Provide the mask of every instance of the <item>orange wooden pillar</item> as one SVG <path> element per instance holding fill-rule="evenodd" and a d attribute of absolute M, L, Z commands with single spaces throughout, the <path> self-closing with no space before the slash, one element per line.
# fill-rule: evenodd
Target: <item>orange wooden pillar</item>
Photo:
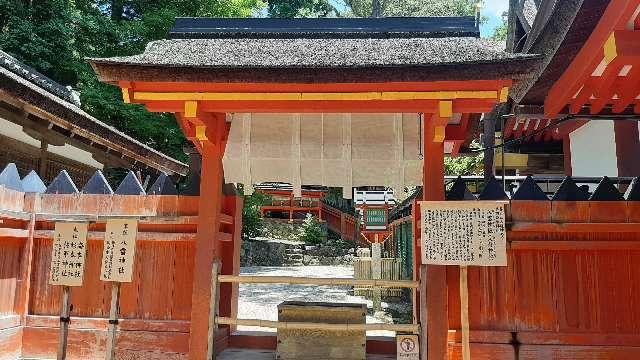
<path fill-rule="evenodd" d="M 448 300 L 446 270 L 446 266 L 427 265 L 426 291 L 427 295 L 427 308 L 420 311 L 427 311 L 427 324 L 422 329 L 422 339 L 427 339 L 428 355 L 428 360 L 443 360 L 448 359 L 447 347 L 448 329 Z M 423 200 L 432 201 L 440 201 L 445 200 L 444 178 L 444 131 L 448 118 L 434 115 L 430 118 L 425 115 L 424 122 L 423 140 L 424 146 L 423 179 Z M 420 234 L 416 234 L 416 238 L 420 241 Z M 414 256 L 421 256 L 421 253 L 414 253 Z"/>
<path fill-rule="evenodd" d="M 188 119 L 195 124 L 196 145 L 201 151 L 202 159 L 198 223 L 195 248 L 194 271 L 189 346 L 189 360 L 205 360 L 208 348 L 209 314 L 211 296 L 212 272 L 212 265 L 215 258 L 219 256 L 216 252 L 220 222 L 220 214 L 222 198 L 222 189 L 223 175 L 222 158 L 224 154 L 224 141 L 226 137 L 226 131 L 224 114 L 205 114 L 200 118 Z"/>
<path fill-rule="evenodd" d="M 240 258 L 242 239 L 241 235 L 242 229 L 242 220 L 243 198 L 240 194 L 225 196 L 224 201 L 224 213 L 233 216 L 233 223 L 230 225 L 225 225 L 223 231 L 232 234 L 232 241 L 221 242 L 222 248 L 221 252 L 222 264 L 222 275 L 239 275 L 240 271 Z M 219 314 L 222 316 L 236 318 L 238 309 L 239 283 L 222 283 L 220 286 L 220 295 Z M 235 326 L 231 326 L 231 330 L 235 330 Z"/>

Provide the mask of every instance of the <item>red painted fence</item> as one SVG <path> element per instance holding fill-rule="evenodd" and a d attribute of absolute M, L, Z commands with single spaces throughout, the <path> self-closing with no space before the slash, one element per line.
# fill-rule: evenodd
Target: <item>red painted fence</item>
<path fill-rule="evenodd" d="M 35 358 L 54 358 L 57 344 L 60 308 L 61 288 L 48 285 L 50 258 L 55 217 L 78 218 L 80 214 L 103 215 L 140 215 L 133 283 L 124 283 L 121 288 L 120 311 L 122 319 L 119 324 L 117 354 L 119 358 L 162 359 L 186 358 L 189 344 L 189 322 L 191 314 L 193 263 L 199 198 L 185 196 L 60 195 L 24 194 L 0 188 L 0 359 Z M 89 238 L 83 287 L 72 288 L 71 299 L 72 306 L 68 353 L 70 359 L 104 359 L 110 298 L 110 283 L 99 281 L 99 276 L 105 219 L 94 217 L 89 228 Z M 225 259 L 222 272 L 226 274 L 238 274 L 242 199 L 235 196 L 224 197 L 222 207 L 223 215 L 219 238 L 220 252 Z M 225 283 L 221 290 L 223 302 L 219 305 L 222 316 L 235 316 L 237 303 L 237 288 Z M 219 334 L 219 341 L 225 342 L 225 332 Z"/>
<path fill-rule="evenodd" d="M 520 201 L 512 200 L 507 207 L 508 268 L 490 268 L 470 267 L 468 272 L 471 354 L 473 359 L 519 360 L 540 359 L 640 359 L 640 248 L 640 201 Z M 447 272 L 449 339 L 449 359 L 461 359 L 461 342 L 459 301 L 459 272 L 457 267 L 449 266 Z M 419 235 L 419 216 L 414 203 L 412 215 L 396 220 L 393 225 L 408 222 L 415 225 L 413 233 Z M 414 251 L 419 245 L 418 239 L 414 236 Z M 414 270 L 421 260 L 415 258 Z"/>

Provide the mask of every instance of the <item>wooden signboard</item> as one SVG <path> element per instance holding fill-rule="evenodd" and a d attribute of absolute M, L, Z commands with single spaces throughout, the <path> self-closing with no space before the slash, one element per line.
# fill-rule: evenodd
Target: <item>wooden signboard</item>
<path fill-rule="evenodd" d="M 468 313 L 468 289 L 467 266 L 507 266 L 505 213 L 504 202 L 464 201 L 423 201 L 419 203 L 421 211 L 421 252 L 422 261 L 421 276 L 426 277 L 426 264 L 443 265 L 460 265 L 460 300 L 462 343 L 462 360 L 470 360 L 469 328 Z M 426 304 L 426 299 L 421 298 L 421 303 Z M 425 353 L 424 348 L 421 352 Z"/>
<path fill-rule="evenodd" d="M 422 259 L 422 264 L 472 266 L 507 266 L 506 247 L 506 235 L 504 203 L 475 201 L 424 201 L 420 203 L 422 225 L 421 229 Z"/>
<path fill-rule="evenodd" d="M 109 219 L 106 223 L 100 279 L 103 281 L 108 281 L 112 282 L 111 302 L 107 343 L 106 352 L 106 360 L 112 360 L 116 358 L 116 342 L 117 338 L 116 334 L 119 315 L 119 309 L 120 283 L 132 281 L 133 268 L 135 257 L 137 230 L 138 222 L 132 219 Z"/>
<path fill-rule="evenodd" d="M 51 262 L 49 284 L 53 285 L 72 286 L 82 286 L 83 280 L 87 243 L 87 231 L 88 227 L 87 223 L 56 222 L 55 227 L 51 258 Z"/>
<path fill-rule="evenodd" d="M 397 344 L 397 348 L 396 352 L 397 356 L 397 360 L 419 360 L 419 340 L 417 335 L 397 335 L 396 338 Z"/>
<path fill-rule="evenodd" d="M 106 224 L 100 279 L 103 281 L 126 282 L 131 282 L 135 257 L 137 229 L 137 220 L 123 219 L 109 219 Z"/>
<path fill-rule="evenodd" d="M 62 286 L 62 295 L 60 319 L 60 332 L 57 353 L 57 360 L 66 360 L 66 355 L 67 342 L 70 317 L 70 286 L 82 286 L 87 247 L 87 242 L 88 224 L 75 222 L 56 222 L 52 247 L 49 284 Z"/>

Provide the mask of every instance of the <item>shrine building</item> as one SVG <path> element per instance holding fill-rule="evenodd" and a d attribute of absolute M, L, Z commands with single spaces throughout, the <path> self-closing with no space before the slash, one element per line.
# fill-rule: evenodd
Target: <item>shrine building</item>
<path fill-rule="evenodd" d="M 122 168 L 138 171 L 145 177 L 162 173 L 179 176 L 186 175 L 188 169 L 187 165 L 157 151 L 93 117 L 80 109 L 80 99 L 78 93 L 57 83 L 0 50 L 0 140 L 3 145 L 0 151 L 0 166 L 4 168 L 7 163 L 14 163 L 22 178 L 33 170 L 46 182 L 52 181 L 61 170 L 67 171 L 71 177 L 80 183 L 86 182 L 97 169 L 103 171 L 111 168 Z"/>
<path fill-rule="evenodd" d="M 638 80 L 640 76 L 638 61 L 638 32 L 640 21 L 636 1 L 526 1 L 510 1 L 507 48 L 510 52 L 528 54 L 543 54 L 543 60 L 538 62 L 527 79 L 514 85 L 510 93 L 511 103 L 503 114 L 508 114 L 502 132 L 508 148 L 504 161 L 509 174 L 536 175 L 568 175 L 582 177 L 604 176 L 613 177 L 630 177 L 640 175 L 640 163 L 636 159 L 640 151 L 640 140 L 637 117 L 640 112 Z M 501 154 L 497 151 L 495 165 L 498 172 L 502 165 Z"/>

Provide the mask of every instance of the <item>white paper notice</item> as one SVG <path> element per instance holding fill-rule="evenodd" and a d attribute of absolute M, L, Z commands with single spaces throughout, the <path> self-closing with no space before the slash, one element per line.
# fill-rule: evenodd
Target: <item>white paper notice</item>
<path fill-rule="evenodd" d="M 500 202 L 465 201 L 421 201 L 420 205 L 421 213 L 421 226 L 422 261 L 426 264 L 472 266 L 507 266 L 505 212 L 504 203 Z"/>
<path fill-rule="evenodd" d="M 87 223 L 56 222 L 55 227 L 52 250 L 49 284 L 53 285 L 74 286 L 82 286 L 83 280 L 87 243 L 87 231 L 88 227 Z"/>
<path fill-rule="evenodd" d="M 135 260 L 135 256 L 137 229 L 137 220 L 121 219 L 112 219 L 107 221 L 105 233 L 102 262 L 100 279 L 104 281 L 125 282 L 132 282 L 133 265 Z"/>

